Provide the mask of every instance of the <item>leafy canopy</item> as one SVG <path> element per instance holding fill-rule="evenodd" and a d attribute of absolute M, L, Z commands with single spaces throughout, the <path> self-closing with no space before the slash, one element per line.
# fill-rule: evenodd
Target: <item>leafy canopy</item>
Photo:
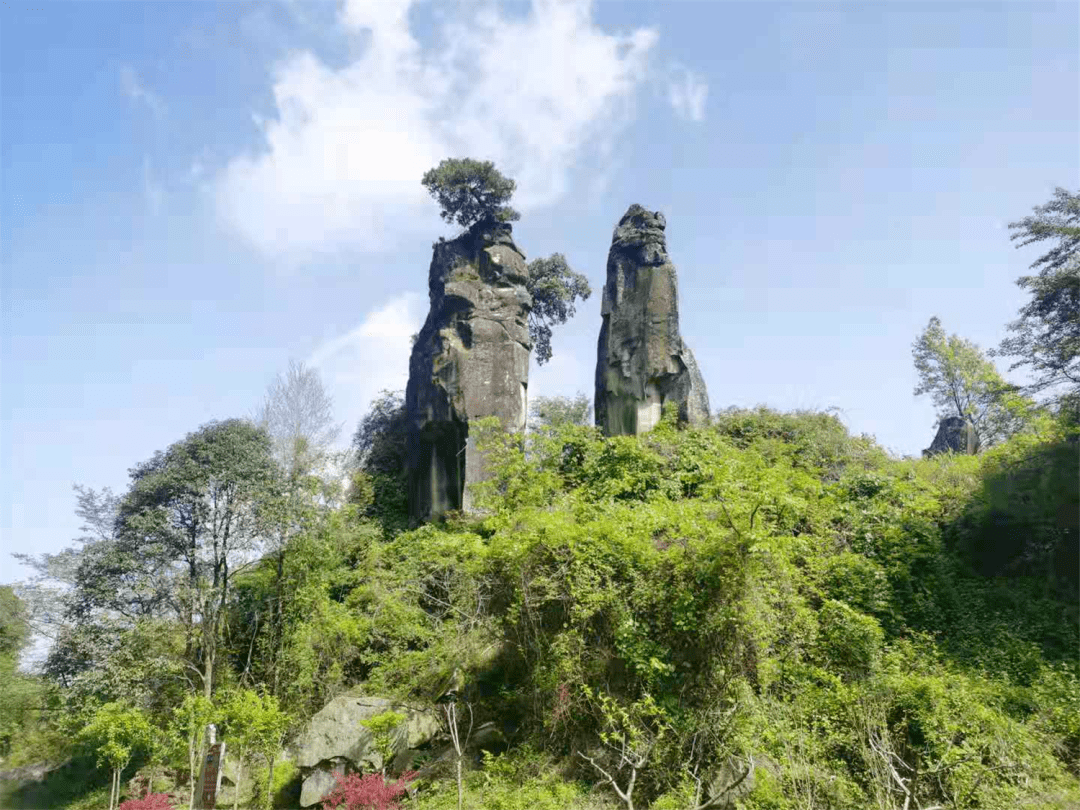
<path fill-rule="evenodd" d="M 578 299 L 587 300 L 591 294 L 591 288 L 585 276 L 572 270 L 562 254 L 556 253 L 549 257 L 532 261 L 528 264 L 529 276 L 527 287 L 533 299 L 533 306 L 529 316 L 529 328 L 538 364 L 542 365 L 552 358 L 551 340 L 553 325 L 562 325 L 576 313 L 575 304 Z"/>
<path fill-rule="evenodd" d="M 582 392 L 578 392 L 573 398 L 562 396 L 545 397 L 541 396 L 533 398 L 530 408 L 532 428 L 555 428 L 565 425 L 587 426 L 591 422 L 592 404 L 588 396 Z"/>
<path fill-rule="evenodd" d="M 928 393 L 938 410 L 939 418 L 957 416 L 969 422 L 975 430 L 978 445 L 984 447 L 997 443 L 1015 431 L 1018 418 L 1024 404 L 1012 386 L 1005 382 L 991 361 L 987 359 L 977 345 L 958 336 L 946 334 L 939 319 L 935 315 L 913 344 L 914 363 L 919 376 L 919 383 L 913 392 L 916 397 Z"/>
<path fill-rule="evenodd" d="M 502 175 L 491 161 L 478 161 L 468 158 L 444 159 L 423 175 L 422 184 L 439 204 L 443 220 L 467 228 L 481 221 L 502 222 L 517 221 L 521 215 L 508 204 L 516 188 L 515 181 Z"/>
<path fill-rule="evenodd" d="M 1013 232 L 1010 237 L 1020 247 L 1049 240 L 1054 246 L 1030 265 L 1039 274 L 1022 276 L 1015 283 L 1031 293 L 1031 299 L 1020 309 L 1020 318 L 1008 325 L 1010 334 L 994 353 L 1017 358 L 1009 370 L 1027 366 L 1035 376 L 1028 389 L 1032 394 L 1065 384 L 1073 397 L 1080 395 L 1080 194 L 1058 187 L 1051 202 L 1034 208 L 1035 213 L 1009 225 Z"/>

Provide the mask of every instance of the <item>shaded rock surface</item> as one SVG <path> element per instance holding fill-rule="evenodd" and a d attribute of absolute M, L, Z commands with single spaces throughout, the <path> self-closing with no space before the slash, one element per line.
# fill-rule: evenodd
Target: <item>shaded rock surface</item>
<path fill-rule="evenodd" d="M 527 320 L 533 301 L 526 287 L 529 272 L 523 254 L 513 241 L 511 225 L 504 223 L 479 223 L 454 240 L 436 243 L 429 272 L 430 311 L 412 350 L 406 395 L 409 498 L 410 517 L 417 524 L 454 509 L 471 510 L 471 486 L 485 477 L 484 464 L 469 433 L 470 421 L 496 415 L 506 431 L 523 431 L 526 419 L 530 340 Z"/>
<path fill-rule="evenodd" d="M 978 441 L 973 427 L 961 417 L 951 416 L 941 420 L 936 434 L 929 448 L 923 450 L 923 457 L 929 457 L 949 452 L 964 454 L 975 454 L 978 449 Z"/>
<path fill-rule="evenodd" d="M 763 755 L 755 755 L 748 758 L 727 757 L 706 779 L 707 795 L 717 810 L 733 810 L 740 806 L 740 802 L 752 793 L 757 782 L 756 775 L 760 769 L 766 770 L 774 777 L 778 777 L 782 769 L 770 758 Z"/>
<path fill-rule="evenodd" d="M 693 354 L 680 335 L 676 269 L 668 256 L 665 233 L 666 222 L 661 212 L 650 212 L 636 204 L 630 207 L 616 226 L 608 256 L 606 282 L 604 288 L 595 385 L 596 424 L 608 435 L 634 435 L 646 432 L 659 422 L 664 403 L 676 402 L 681 420 L 695 425 L 709 421 L 708 393 Z"/>
<path fill-rule="evenodd" d="M 294 744 L 291 758 L 300 769 L 303 780 L 300 802 L 302 807 L 309 807 L 321 801 L 333 786 L 338 774 L 379 771 L 385 765 L 371 733 L 360 722 L 391 710 L 407 717 L 396 731 L 394 741 L 395 761 L 412 750 L 429 744 L 439 732 L 439 722 L 433 713 L 424 712 L 377 697 L 338 696 L 312 717 L 307 727 Z"/>

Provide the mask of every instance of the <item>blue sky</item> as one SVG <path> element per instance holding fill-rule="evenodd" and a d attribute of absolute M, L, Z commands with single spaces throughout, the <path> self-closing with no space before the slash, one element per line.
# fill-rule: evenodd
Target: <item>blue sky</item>
<path fill-rule="evenodd" d="M 59 551 L 77 534 L 72 483 L 123 490 L 128 469 L 210 419 L 251 414 L 273 376 L 295 357 L 318 366 L 349 434 L 379 389 L 404 387 L 409 338 L 424 317 L 431 241 L 449 232 L 418 183 L 424 170 L 448 155 L 490 158 L 519 182 L 517 239 L 530 258 L 560 251 L 600 290 L 612 228 L 631 202 L 664 211 L 681 287 L 681 327 L 703 370 L 714 409 L 763 403 L 783 409 L 839 407 L 851 431 L 870 433 L 896 454 L 917 454 L 933 437 L 934 409 L 915 397 L 910 344 L 931 317 L 986 348 L 996 345 L 1025 298 L 1013 283 L 1038 253 L 1011 246 L 1006 225 L 1080 178 L 1080 31 L 1075 4 L 642 2 L 470 4 L 269 0 L 259 3 L 7 2 L 0 13 L 0 315 L 0 546 L 6 551 Z M 591 393 L 600 303 L 596 294 L 555 337 L 555 360 L 532 374 L 530 394 Z M 27 575 L 4 553 L 0 583 Z"/>

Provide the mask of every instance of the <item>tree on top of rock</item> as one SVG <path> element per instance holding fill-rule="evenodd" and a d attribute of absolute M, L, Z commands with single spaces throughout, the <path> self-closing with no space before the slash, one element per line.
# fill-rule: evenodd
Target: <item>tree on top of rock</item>
<path fill-rule="evenodd" d="M 421 182 L 440 206 L 442 219 L 449 223 L 456 223 L 467 229 L 480 222 L 512 222 L 520 219 L 520 214 L 508 204 L 516 188 L 515 181 L 502 175 L 492 162 L 462 158 L 443 160 L 438 166 L 425 173 Z M 575 302 L 590 297 L 591 289 L 585 276 L 573 271 L 562 254 L 554 254 L 547 258 L 535 260 L 528 265 L 529 277 L 527 288 L 533 299 L 533 305 L 529 317 L 529 328 L 538 364 L 544 364 L 552 358 L 552 327 L 563 324 L 575 314 Z"/>
<path fill-rule="evenodd" d="M 478 161 L 468 158 L 444 159 L 439 165 L 424 174 L 422 184 L 439 204 L 443 220 L 467 228 L 481 221 L 508 222 L 519 220 L 520 214 L 507 204 L 516 189 L 515 181 L 502 175 L 491 161 Z"/>

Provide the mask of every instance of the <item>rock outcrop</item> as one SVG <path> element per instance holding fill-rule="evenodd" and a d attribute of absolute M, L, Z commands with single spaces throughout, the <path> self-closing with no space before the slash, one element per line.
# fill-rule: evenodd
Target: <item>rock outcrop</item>
<path fill-rule="evenodd" d="M 399 757 L 407 760 L 410 751 L 429 745 L 441 729 L 435 715 L 396 704 L 384 698 L 342 695 L 334 699 L 312 717 L 302 735 L 297 739 L 291 757 L 300 769 L 303 780 L 300 801 L 301 807 L 309 807 L 321 801 L 332 788 L 338 775 L 354 772 L 377 772 L 385 763 L 370 731 L 361 725 L 362 721 L 391 710 L 406 717 L 394 734 L 395 762 Z"/>
<path fill-rule="evenodd" d="M 528 317 L 533 302 L 526 288 L 528 271 L 524 256 L 513 240 L 511 226 L 506 223 L 479 223 L 454 240 L 436 242 L 429 273 L 430 312 L 412 350 L 407 391 L 409 508 L 412 521 L 423 522 L 453 509 L 471 510 L 471 486 L 485 477 L 484 466 L 469 431 L 470 421 L 496 415 L 507 432 L 525 429 L 530 343 Z"/>
<path fill-rule="evenodd" d="M 978 441 L 977 436 L 972 425 L 962 418 L 957 416 L 952 416 L 941 419 L 938 430 L 929 448 L 923 450 L 923 457 L 926 458 L 949 452 L 961 454 L 975 454 L 978 449 Z"/>
<path fill-rule="evenodd" d="M 608 435 L 634 435 L 646 432 L 659 422 L 664 403 L 676 402 L 681 420 L 695 425 L 709 420 L 708 394 L 695 359 L 680 335 L 676 270 L 668 255 L 665 234 L 666 221 L 660 212 L 651 212 L 632 204 L 616 226 L 608 256 L 606 281 L 602 304 L 602 324 L 598 344 L 595 401 L 596 424 Z"/>

